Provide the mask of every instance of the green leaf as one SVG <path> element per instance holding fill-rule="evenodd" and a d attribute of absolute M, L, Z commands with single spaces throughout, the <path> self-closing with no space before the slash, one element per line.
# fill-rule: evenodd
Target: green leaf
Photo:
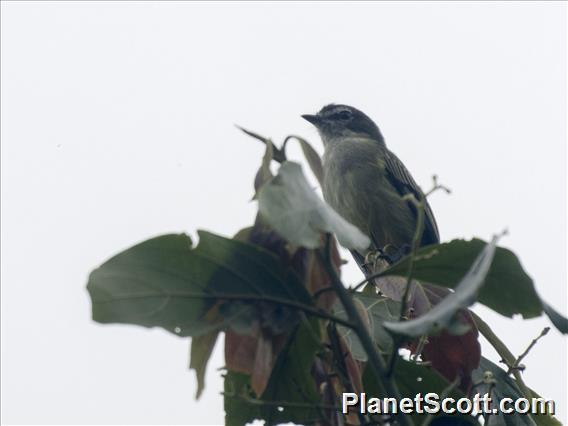
<path fill-rule="evenodd" d="M 299 308 L 309 308 L 313 307 L 311 297 L 295 273 L 290 268 L 285 268 L 277 257 L 258 246 L 225 238 L 199 230 L 200 244 L 194 248 L 189 237 L 185 234 L 160 236 L 136 245 L 113 257 L 91 273 L 87 287 L 91 297 L 93 320 L 103 323 L 125 323 L 151 327 L 159 326 L 180 336 L 195 336 L 223 328 L 229 322 L 237 322 L 239 315 L 251 315 L 248 309 L 229 310 L 232 316 L 225 318 L 218 311 L 219 302 L 230 303 L 237 301 L 255 302 L 259 300 L 288 303 Z"/>
<path fill-rule="evenodd" d="M 420 392 L 423 396 L 428 393 L 435 393 L 438 395 L 445 393 L 456 400 L 465 396 L 458 388 L 454 388 L 448 391 L 449 387 L 449 383 L 440 375 L 435 371 L 430 368 L 423 365 L 419 365 L 413 362 L 399 359 L 394 370 L 394 379 L 399 389 L 402 398 L 409 398 L 414 399 Z M 441 413 L 434 416 L 434 420 L 430 425 L 436 425 L 438 420 L 442 424 L 451 424 L 456 426 L 463 425 L 480 425 L 472 416 L 460 414 L 452 415 L 446 415 Z M 363 377 L 363 381 L 364 389 L 367 394 L 367 400 L 372 397 L 376 397 L 383 398 L 389 396 L 381 393 L 371 369 L 367 367 L 364 372 Z M 415 413 L 411 415 L 415 425 L 422 425 L 428 415 L 425 413 Z M 445 423 L 441 420 L 451 419 L 451 423 Z"/>
<path fill-rule="evenodd" d="M 298 136 L 290 135 L 284 141 L 282 149 L 285 150 L 286 147 L 289 140 L 293 139 L 297 140 L 300 144 L 302 151 L 312 171 L 320 184 L 323 185 L 323 168 L 321 159 L 319 155 L 311 145 L 311 144 L 304 139 Z"/>
<path fill-rule="evenodd" d="M 482 357 L 479 367 L 472 372 L 473 382 L 477 384 L 473 391 L 482 395 L 491 392 L 492 403 L 492 407 L 497 407 L 497 402 L 506 397 L 515 400 L 519 398 L 524 398 L 515 380 L 511 377 L 500 367 L 487 359 Z M 555 417 L 548 415 L 542 415 L 534 416 L 534 420 L 531 416 L 517 413 L 507 414 L 500 413 L 488 416 L 487 426 L 522 426 L 535 425 L 542 426 L 558 426 L 562 424 Z M 492 380 L 487 380 L 489 376 Z M 538 396 L 534 391 L 534 395 Z"/>
<path fill-rule="evenodd" d="M 316 406 L 320 399 L 311 372 L 316 353 L 321 347 L 318 322 L 314 320 L 301 323 L 280 354 L 274 367 L 266 389 L 258 399 L 250 389 L 250 376 L 229 372 L 225 379 L 225 398 L 226 426 L 241 426 L 255 419 L 265 420 L 267 425 L 272 425 L 290 422 L 301 424 L 311 424 L 320 417 Z"/>
<path fill-rule="evenodd" d="M 507 249 L 499 247 L 495 252 L 494 258 L 485 280 L 485 284 L 479 292 L 478 301 L 503 315 L 511 317 L 515 314 L 520 314 L 525 318 L 532 318 L 540 315 L 542 311 L 542 303 L 534 288 L 532 279 L 525 272 L 515 254 Z M 482 251 L 486 243 L 478 238 L 470 241 L 456 240 L 442 244 L 427 246 L 418 251 L 413 277 L 418 280 L 431 283 L 450 288 L 456 288 L 462 278 L 473 262 Z M 384 272 L 383 275 L 407 276 L 409 258 L 405 258 Z"/>
<path fill-rule="evenodd" d="M 445 297 L 428 312 L 415 319 L 399 322 L 385 322 L 384 327 L 395 333 L 413 337 L 417 337 L 433 333 L 435 334 L 446 328 L 455 334 L 461 334 L 469 329 L 469 327 L 465 328 L 465 324 L 454 322 L 457 311 L 466 308 L 475 302 L 477 297 L 478 292 L 484 283 L 487 274 L 492 263 L 498 238 L 494 237 L 492 241 L 488 244 L 485 247 L 477 257 L 465 275 L 456 287 L 454 292 Z"/>
<path fill-rule="evenodd" d="M 341 244 L 346 248 L 364 251 L 370 244 L 370 239 L 354 226 L 346 221 L 320 198 L 316 195 L 303 174 L 301 166 L 297 163 L 291 162 L 284 162 L 280 168 L 277 176 L 263 186 L 259 193 L 259 212 L 269 225 L 288 241 L 295 245 L 313 249 L 321 246 L 321 233 L 334 233 Z"/>
<path fill-rule="evenodd" d="M 323 168 L 320 156 L 307 141 L 301 138 L 298 138 L 301 148 L 306 159 L 312 171 L 320 184 L 323 185 Z"/>
<path fill-rule="evenodd" d="M 195 398 L 197 400 L 201 395 L 205 387 L 205 376 L 207 364 L 211 355 L 218 337 L 219 331 L 213 331 L 203 335 L 193 337 L 191 341 L 190 360 L 190 369 L 194 369 L 196 373 L 197 383 L 198 385 Z"/>
<path fill-rule="evenodd" d="M 383 324 L 386 321 L 396 321 L 398 318 L 398 312 L 400 312 L 400 303 L 380 295 L 357 292 L 352 296 L 361 302 L 365 308 L 369 319 L 371 331 L 371 336 L 381 352 L 387 354 L 391 352 L 393 343 L 392 338 L 388 332 L 384 329 Z M 338 326 L 338 331 L 344 338 L 349 347 L 354 358 L 359 361 L 367 361 L 367 354 L 355 332 L 351 329 L 343 326 Z M 343 319 L 348 319 L 341 303 L 337 300 L 334 306 L 334 315 Z"/>
<path fill-rule="evenodd" d="M 568 319 L 563 316 L 547 303 L 543 301 L 543 308 L 545 312 L 550 319 L 553 324 L 560 332 L 564 334 L 568 334 Z"/>

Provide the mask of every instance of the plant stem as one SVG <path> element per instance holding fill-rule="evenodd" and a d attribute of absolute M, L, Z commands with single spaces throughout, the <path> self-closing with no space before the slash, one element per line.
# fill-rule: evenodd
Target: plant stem
<path fill-rule="evenodd" d="M 429 191 L 424 194 L 420 193 L 420 200 L 413 194 L 407 194 L 402 198 L 413 204 L 417 211 L 417 215 L 415 232 L 413 236 L 412 244 L 407 275 L 407 282 L 404 294 L 401 303 L 401 308 L 399 321 L 403 321 L 406 319 L 408 307 L 412 293 L 414 268 L 418 250 L 420 248 L 425 225 L 425 208 L 426 198 L 438 190 L 442 190 L 449 194 L 451 190 L 445 186 L 438 183 L 438 179 L 436 175 L 432 176 L 433 186 Z M 387 373 L 390 377 L 394 372 L 395 365 L 398 358 L 398 351 L 403 340 L 400 336 L 396 336 L 393 340 L 393 350 L 391 356 Z"/>
<path fill-rule="evenodd" d="M 388 378 L 386 372 L 386 365 L 384 360 L 379 353 L 375 344 L 369 334 L 365 325 L 356 308 L 350 293 L 344 286 L 338 275 L 331 259 L 330 248 L 330 243 L 331 235 L 326 233 L 325 251 L 318 250 L 317 252 L 320 259 L 325 266 L 331 280 L 331 284 L 334 288 L 350 321 L 354 324 L 354 330 L 367 354 L 369 364 L 378 382 L 379 387 L 386 396 L 393 397 L 400 401 L 401 396 L 397 386 L 392 378 Z M 411 418 L 400 413 L 396 418 L 401 425 L 408 426 L 413 426 Z"/>
<path fill-rule="evenodd" d="M 415 261 L 424 230 L 425 213 L 424 206 L 424 198 L 417 200 L 412 194 L 411 199 L 417 210 L 417 219 L 415 232 L 413 237 L 408 269 L 407 276 L 407 282 L 404 294 L 401 303 L 401 308 L 399 321 L 402 321 L 406 319 L 407 312 L 412 292 L 411 291 L 413 282 L 412 280 L 414 272 Z"/>
<path fill-rule="evenodd" d="M 424 204 L 425 196 L 423 195 L 421 200 L 417 200 L 411 193 L 410 196 L 406 198 L 415 205 L 417 212 L 417 219 L 415 232 L 413 237 L 408 269 L 406 287 L 401 302 L 401 308 L 399 317 L 399 321 L 403 321 L 407 319 L 407 315 L 408 307 L 412 293 L 414 267 L 417 254 L 421 241 L 424 230 L 425 220 L 425 209 Z M 392 376 L 398 357 L 398 352 L 403 341 L 403 339 L 399 336 L 395 336 L 393 340 L 393 348 L 390 359 L 387 372 L 388 376 Z"/>

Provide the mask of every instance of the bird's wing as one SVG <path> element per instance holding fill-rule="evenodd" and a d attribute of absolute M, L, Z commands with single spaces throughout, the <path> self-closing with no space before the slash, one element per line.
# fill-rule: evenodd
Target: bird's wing
<path fill-rule="evenodd" d="M 391 152 L 385 148 L 385 168 L 387 173 L 387 177 L 392 185 L 397 189 L 401 195 L 411 193 L 419 200 L 424 194 L 402 162 Z M 432 211 L 427 200 L 425 200 L 425 221 L 424 232 L 422 238 L 422 245 L 434 244 L 439 242 L 439 231 Z M 416 211 L 412 204 L 413 211 Z"/>

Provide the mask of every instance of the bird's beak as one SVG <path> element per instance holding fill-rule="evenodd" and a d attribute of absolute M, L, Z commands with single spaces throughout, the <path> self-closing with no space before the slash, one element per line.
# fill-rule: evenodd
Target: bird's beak
<path fill-rule="evenodd" d="M 316 115 L 307 114 L 300 116 L 303 118 L 314 125 L 316 125 L 317 126 L 320 122 L 321 121 L 319 117 L 319 116 Z"/>

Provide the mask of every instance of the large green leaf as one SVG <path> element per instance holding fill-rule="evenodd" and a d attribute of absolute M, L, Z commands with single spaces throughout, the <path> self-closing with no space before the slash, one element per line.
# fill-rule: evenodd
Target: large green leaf
<path fill-rule="evenodd" d="M 491 267 L 486 277 L 485 283 L 478 296 L 478 301 L 503 315 L 510 317 L 516 314 L 520 314 L 525 318 L 531 318 L 541 315 L 543 308 L 543 304 L 536 292 L 532 280 L 523 269 L 517 256 L 509 250 L 501 247 L 497 247 Z M 475 259 L 483 249 L 486 243 L 478 238 L 468 241 L 457 239 L 446 243 L 423 247 L 418 252 L 413 275 L 415 279 L 454 289 Z M 409 258 L 407 257 L 383 272 L 382 276 L 406 276 L 408 270 Z"/>
<path fill-rule="evenodd" d="M 473 391 L 482 395 L 489 392 L 492 399 L 492 408 L 497 408 L 497 402 L 504 398 L 511 398 L 513 401 L 519 398 L 524 398 L 514 379 L 507 374 L 502 368 L 485 358 L 482 358 L 479 367 L 472 372 L 473 381 L 477 384 Z M 488 416 L 486 426 L 527 426 L 531 425 L 546 426 L 560 426 L 561 424 L 557 419 L 549 415 L 537 415 L 533 417 L 519 413 L 505 414 L 498 412 L 497 414 Z M 492 380 L 488 380 L 488 373 L 490 373 Z M 533 390 L 533 395 L 538 396 Z"/>
<path fill-rule="evenodd" d="M 383 325 L 389 330 L 396 333 L 412 337 L 417 337 L 433 333 L 437 333 L 444 329 L 460 334 L 470 329 L 460 321 L 455 321 L 457 312 L 473 304 L 476 300 L 478 292 L 484 283 L 487 274 L 492 263 L 496 247 L 497 237 L 494 237 L 492 241 L 481 251 L 465 275 L 455 288 L 455 291 L 444 298 L 429 311 L 417 318 L 411 320 L 399 322 L 387 322 Z"/>
<path fill-rule="evenodd" d="M 125 323 L 151 327 L 159 326 L 180 336 L 192 336 L 199 335 L 221 328 L 229 323 L 238 323 L 239 316 L 250 315 L 250 305 L 241 302 L 252 303 L 259 300 L 283 302 L 300 307 L 312 307 L 312 299 L 295 273 L 290 269 L 284 267 L 277 257 L 258 246 L 221 237 L 201 230 L 198 247 L 193 247 L 190 239 L 186 234 L 160 236 L 141 243 L 113 257 L 91 273 L 87 287 L 92 301 L 93 320 L 103 323 Z M 217 309 L 219 302 L 233 303 L 237 309 Z M 225 317 L 218 312 L 226 312 Z"/>
<path fill-rule="evenodd" d="M 266 389 L 260 397 L 255 396 L 251 389 L 249 376 L 229 371 L 225 378 L 225 411 L 226 415 L 225 424 L 229 426 L 241 426 L 255 419 L 264 419 L 267 425 L 273 425 L 291 422 L 298 424 L 310 424 L 319 418 L 318 404 L 320 399 L 311 372 L 316 353 L 320 348 L 320 335 L 317 321 L 306 321 L 301 323 L 291 337 L 287 345 L 280 354 L 275 365 Z"/>
<path fill-rule="evenodd" d="M 341 244 L 346 248 L 364 251 L 370 246 L 370 240 L 360 230 L 345 220 L 319 197 L 310 186 L 303 173 L 301 166 L 297 163 L 288 161 L 282 164 L 277 175 L 273 178 L 260 189 L 258 197 L 259 203 L 259 212 L 269 225 L 288 241 L 295 245 L 313 249 L 321 245 L 321 233 L 334 233 Z"/>

